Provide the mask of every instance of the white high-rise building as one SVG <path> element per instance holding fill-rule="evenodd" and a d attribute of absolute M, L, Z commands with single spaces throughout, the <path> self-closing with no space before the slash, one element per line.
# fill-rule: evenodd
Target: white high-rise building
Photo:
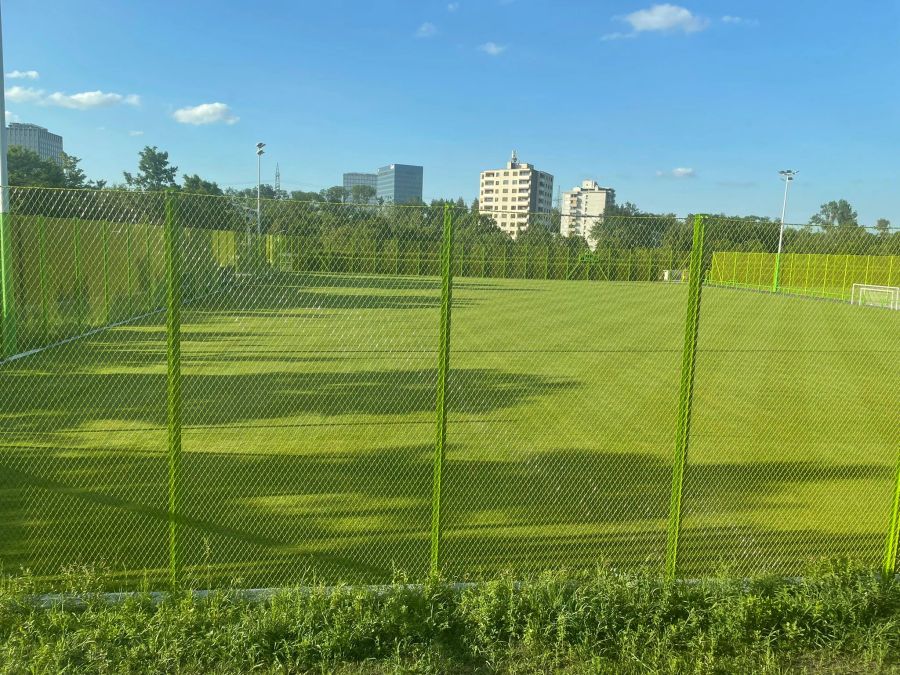
<path fill-rule="evenodd" d="M 596 224 L 601 223 L 605 214 L 615 204 L 615 191 L 610 188 L 600 187 L 594 180 L 584 180 L 580 186 L 563 193 L 560 208 L 560 231 L 563 236 L 580 236 L 586 239 L 591 249 L 596 248 L 596 242 L 591 236 L 591 230 Z"/>
<path fill-rule="evenodd" d="M 34 124 L 13 122 L 8 125 L 8 146 L 19 146 L 36 153 L 42 160 L 50 160 L 62 164 L 63 140 L 61 136 L 50 132 L 47 129 Z"/>
<path fill-rule="evenodd" d="M 545 214 L 548 221 L 552 205 L 553 176 L 548 173 L 536 170 L 533 165 L 519 162 L 514 150 L 511 158 L 504 169 L 487 170 L 480 173 L 479 212 L 492 217 L 498 227 L 515 238 L 519 232 L 524 231 L 535 214 Z"/>

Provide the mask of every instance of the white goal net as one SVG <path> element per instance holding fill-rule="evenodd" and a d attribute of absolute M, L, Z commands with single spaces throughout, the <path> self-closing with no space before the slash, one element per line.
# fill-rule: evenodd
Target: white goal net
<path fill-rule="evenodd" d="M 900 309 L 900 287 L 872 285 L 856 283 L 852 286 L 851 293 L 851 303 L 868 306 L 880 307 L 890 309 Z"/>

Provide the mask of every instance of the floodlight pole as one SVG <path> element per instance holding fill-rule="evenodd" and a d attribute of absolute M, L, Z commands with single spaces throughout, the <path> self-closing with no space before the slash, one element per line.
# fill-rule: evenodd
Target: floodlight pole
<path fill-rule="evenodd" d="M 257 234 L 261 235 L 262 231 L 261 224 L 261 158 L 264 152 L 265 143 L 260 142 L 256 144 L 257 164 Z"/>
<path fill-rule="evenodd" d="M 778 247 L 776 256 L 774 277 L 773 280 L 773 292 L 778 292 L 780 279 L 780 266 L 783 243 L 783 237 L 785 221 L 787 200 L 789 187 L 794 177 L 799 172 L 792 170 L 781 170 L 779 173 L 785 183 L 785 187 L 784 194 L 780 225 Z"/>

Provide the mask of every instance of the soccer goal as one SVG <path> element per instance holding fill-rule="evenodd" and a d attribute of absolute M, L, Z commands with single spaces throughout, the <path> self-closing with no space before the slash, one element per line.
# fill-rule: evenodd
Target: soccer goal
<path fill-rule="evenodd" d="M 900 309 L 900 287 L 874 285 L 858 283 L 852 285 L 851 294 L 851 304 L 855 304 L 893 309 L 895 310 Z"/>

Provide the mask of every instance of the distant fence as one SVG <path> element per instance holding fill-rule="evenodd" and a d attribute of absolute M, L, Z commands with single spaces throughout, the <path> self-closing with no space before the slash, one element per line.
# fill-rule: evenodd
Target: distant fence
<path fill-rule="evenodd" d="M 812 559 L 848 555 L 890 574 L 896 570 L 900 537 L 899 312 L 850 305 L 852 285 L 895 286 L 900 275 L 900 232 L 788 227 L 779 258 L 777 225 L 711 217 L 607 218 L 597 232 L 598 247 L 546 233 L 504 236 L 486 216 L 452 206 L 395 207 L 265 202 L 261 215 L 234 199 L 177 194 L 9 188 L 11 211 L 0 220 L 3 349 L 0 355 L 0 559 L 5 571 L 27 568 L 48 587 L 60 584 L 61 569 L 77 564 L 106 564 L 122 586 L 239 583 L 255 586 L 338 580 L 376 583 L 401 570 L 417 576 L 439 570 L 458 578 L 550 567 L 654 566 L 670 577 L 768 571 L 796 574 Z M 842 303 L 810 302 L 798 295 L 831 298 Z"/>
<path fill-rule="evenodd" d="M 786 293 L 850 301 L 854 284 L 893 286 L 900 285 L 900 256 L 890 255 L 867 255 L 807 253 L 784 253 L 780 260 L 781 267 L 779 290 Z M 762 290 L 773 290 L 777 255 L 773 253 L 728 251 L 720 251 L 713 254 L 711 267 L 708 279 L 709 283 Z"/>

